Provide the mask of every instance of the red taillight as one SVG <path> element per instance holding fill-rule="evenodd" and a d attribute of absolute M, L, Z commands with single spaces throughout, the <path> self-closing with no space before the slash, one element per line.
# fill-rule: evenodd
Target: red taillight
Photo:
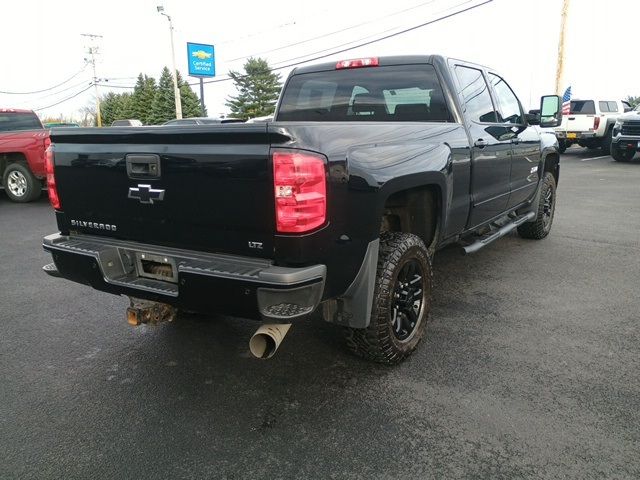
<path fill-rule="evenodd" d="M 326 184 L 325 161 L 324 157 L 307 152 L 275 151 L 272 156 L 273 162 L 276 220 L 277 233 L 301 233 L 309 231 L 324 224 L 326 220 Z"/>
<path fill-rule="evenodd" d="M 594 123 L 593 130 L 597 130 L 599 127 L 601 118 L 597 116 L 594 119 Z"/>
<path fill-rule="evenodd" d="M 57 210 L 61 210 L 61 205 L 57 190 L 57 189 L 54 171 L 54 155 L 53 146 L 51 145 L 46 148 L 45 155 L 46 178 L 48 194 L 50 202 L 53 208 Z"/>
<path fill-rule="evenodd" d="M 379 66 L 379 59 L 376 57 L 368 57 L 370 58 L 365 58 L 346 60 L 341 61 L 336 64 L 336 69 L 340 69 L 359 68 L 366 67 Z"/>

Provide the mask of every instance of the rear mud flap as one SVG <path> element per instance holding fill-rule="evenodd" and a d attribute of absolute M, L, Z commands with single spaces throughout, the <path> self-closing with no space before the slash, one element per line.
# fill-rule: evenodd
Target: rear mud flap
<path fill-rule="evenodd" d="M 323 317 L 325 321 L 354 328 L 365 328 L 369 325 L 374 295 L 379 247 L 379 238 L 369 243 L 363 262 L 356 277 L 343 296 L 323 303 Z"/>

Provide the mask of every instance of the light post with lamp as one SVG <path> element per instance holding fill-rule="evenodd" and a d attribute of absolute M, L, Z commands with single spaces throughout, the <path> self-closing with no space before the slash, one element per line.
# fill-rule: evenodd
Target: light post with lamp
<path fill-rule="evenodd" d="M 164 6 L 157 6 L 157 11 L 168 19 L 169 25 L 171 45 L 172 65 L 172 75 L 174 87 L 175 104 L 176 112 L 176 118 L 181 120 L 182 116 L 182 110 L 180 93 L 179 86 L 177 80 L 177 73 L 175 59 L 175 55 L 172 20 L 170 16 L 164 12 Z"/>

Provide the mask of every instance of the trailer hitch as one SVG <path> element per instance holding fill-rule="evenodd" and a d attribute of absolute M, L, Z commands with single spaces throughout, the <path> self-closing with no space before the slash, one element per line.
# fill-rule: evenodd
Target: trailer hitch
<path fill-rule="evenodd" d="M 142 324 L 150 324 L 155 325 L 164 322 L 170 322 L 176 319 L 177 314 L 177 310 L 173 305 L 130 297 L 130 305 L 127 309 L 127 321 L 130 325 L 135 326 Z"/>

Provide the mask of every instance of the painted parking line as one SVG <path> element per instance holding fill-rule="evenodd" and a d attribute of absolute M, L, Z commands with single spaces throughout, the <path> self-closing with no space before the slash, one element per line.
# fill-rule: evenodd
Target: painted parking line
<path fill-rule="evenodd" d="M 582 162 L 596 160 L 600 159 L 609 158 L 609 155 L 604 155 L 606 156 L 601 156 L 589 158 L 586 158 L 581 160 Z"/>

